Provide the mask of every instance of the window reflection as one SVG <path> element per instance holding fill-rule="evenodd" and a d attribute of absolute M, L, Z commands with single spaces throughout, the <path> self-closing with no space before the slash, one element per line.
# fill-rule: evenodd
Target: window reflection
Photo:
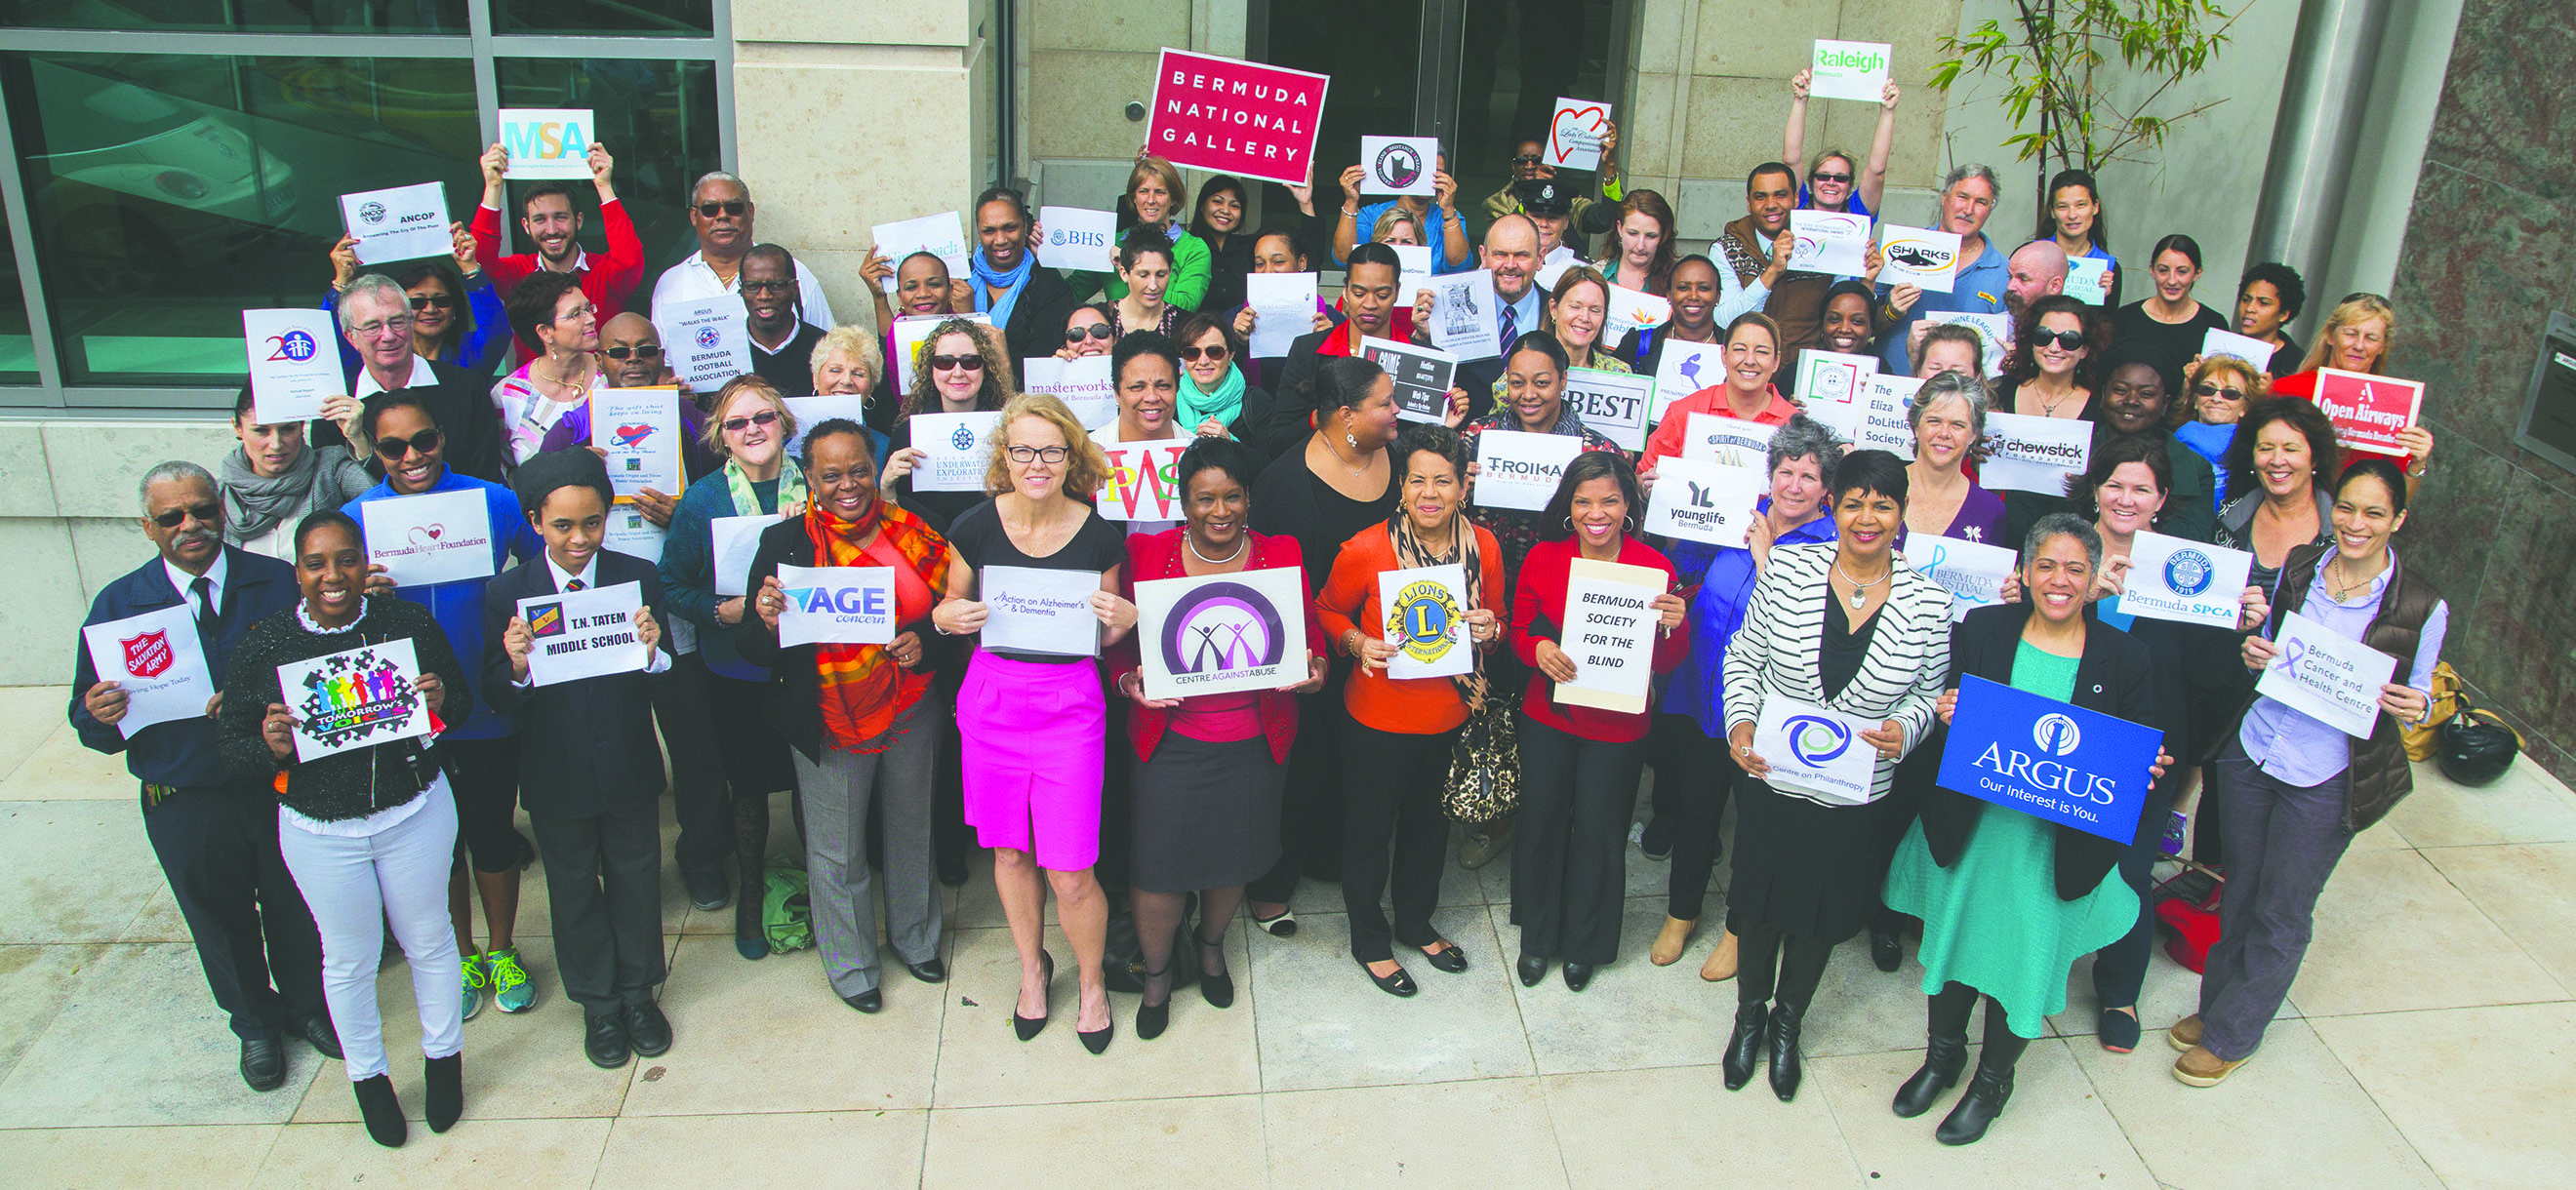
<path fill-rule="evenodd" d="M 491 0 L 493 31 L 503 34 L 583 34 L 656 35 L 704 37 L 712 33 L 712 0 Z"/>
<path fill-rule="evenodd" d="M 25 27 L 118 30 L 279 32 L 379 32 L 467 34 L 466 0 L 221 0 L 5 0 L 0 0 L 0 24 Z"/>
<path fill-rule="evenodd" d="M 697 249 L 686 215 L 687 188 L 699 174 L 718 168 L 721 158 L 714 65 L 705 61 L 502 59 L 496 63 L 502 107 L 585 108 L 594 111 L 594 135 L 614 158 L 613 185 L 646 248 L 646 292 L 660 272 Z M 574 184 L 576 209 L 586 212 L 581 241 L 586 251 L 605 252 L 605 238 L 587 185 Z M 531 183 L 507 183 L 512 204 Z M 505 223 L 515 224 L 519 212 L 505 209 Z"/>

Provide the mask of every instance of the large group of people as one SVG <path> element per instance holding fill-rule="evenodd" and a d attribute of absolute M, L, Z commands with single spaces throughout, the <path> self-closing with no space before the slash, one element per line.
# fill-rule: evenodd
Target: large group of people
<path fill-rule="evenodd" d="M 1982 165 L 1949 173 L 1931 223 L 1963 238 L 1951 291 L 1893 285 L 1790 268 L 1796 210 L 1880 211 L 1899 92 L 1887 86 L 1869 152 L 1808 151 L 1806 75 L 1793 80 L 1784 154 L 1747 174 L 1744 210 L 1704 252 L 1683 251 L 1669 198 L 1621 184 L 1612 129 L 1599 173 L 1580 187 L 1525 140 L 1473 229 L 1444 156 L 1431 195 L 1363 205 L 1355 166 L 1340 211 L 1254 226 L 1246 185 L 1140 154 L 1121 197 L 1114 268 L 1066 276 L 1037 264 L 1031 204 L 998 186 L 968 209 L 970 277 L 925 252 L 863 264 L 874 324 L 837 324 L 817 278 L 784 247 L 758 239 L 749 182 L 709 172 L 688 195 L 699 248 L 645 289 L 641 247 L 594 146 L 595 213 L 561 183 L 521 188 L 511 211 L 533 252 L 499 255 L 506 151 L 484 155 L 484 200 L 449 257 L 373 270 L 336 245 L 329 292 L 349 384 L 315 422 L 262 423 L 245 384 L 219 468 L 167 462 L 141 477 L 142 526 L 160 554 L 98 596 L 91 624 L 185 606 L 220 691 L 204 714 L 122 733 L 129 695 L 81 655 L 68 714 L 88 746 L 127 755 L 149 830 L 255 1090 L 279 1086 L 289 1036 L 343 1060 L 371 1136 L 404 1139 L 374 988 L 388 927 L 412 969 L 433 1131 L 459 1120 L 464 1023 L 483 1007 L 526 1013 L 554 986 L 583 1009 L 583 1053 L 604 1068 L 665 1051 L 658 797 L 668 788 L 680 830 L 669 858 L 697 910 L 733 909 L 738 954 L 768 959 L 773 795 L 786 792 L 825 984 L 857 1013 L 882 1011 L 890 967 L 943 984 L 941 896 L 985 849 L 1017 959 L 1011 1026 L 1027 1042 L 1048 1025 L 1058 957 L 1043 946 L 1050 895 L 1076 977 L 1073 1032 L 1094 1055 L 1113 1044 L 1112 989 L 1142 991 L 1132 1033 L 1164 1034 L 1187 982 L 1216 1010 L 1236 999 L 1223 944 L 1234 921 L 1293 940 L 1300 881 L 1340 883 L 1353 961 L 1378 989 L 1407 998 L 1481 960 L 1433 925 L 1453 824 L 1467 826 L 1466 864 L 1508 856 L 1517 979 L 1577 991 L 1638 948 L 1621 930 L 1629 846 L 1669 866 L 1668 916 L 1646 957 L 1737 985 L 1733 1029 L 1708 1041 L 1727 1087 L 1799 1092 L 1800 1042 L 1836 947 L 1866 931 L 1873 964 L 1895 973 L 1915 931 L 1928 1019 L 1924 1067 L 1891 1093 L 1898 1116 L 1922 1115 L 1966 1077 L 1937 1139 L 1974 1142 L 2011 1097 L 2015 1057 L 2066 1004 L 2069 969 L 2092 954 L 2101 1046 L 2132 1050 L 2154 932 L 2150 878 L 2172 807 L 2198 795 L 2199 859 L 2227 875 L 2197 1012 L 2169 1028 L 2181 1082 L 2211 1086 L 2255 1055 L 2306 948 L 2316 898 L 2346 846 L 2410 789 L 2398 729 L 2424 722 L 2448 609 L 2392 545 L 2435 444 L 2420 426 L 2351 466 L 2313 396 L 2319 367 L 2386 374 L 2394 312 L 2374 294 L 2343 298 L 2305 350 L 2284 333 L 2308 298 L 2289 268 L 2256 264 L 2228 303 L 2204 303 L 2201 246 L 2166 234 L 2133 280 L 2103 244 L 2115 200 L 2079 170 L 2056 175 L 2035 236 L 2012 250 L 1989 236 L 2000 184 Z M 1934 778 L 1966 675 L 2153 727 L 2164 736 L 2135 839 L 2102 838 L 1941 787 Z M 1139 583 L 1275 569 L 1298 585 L 1306 646 L 1275 689 L 1166 698 L 1147 693 Z M 279 666 L 404 640 L 435 732 L 306 756 Z M 1703 417 L 1759 425 L 1761 493 L 1742 544 L 1658 537 L 1644 528 L 1655 488 Z M 1406 413 L 1362 338 L 1430 343 L 1436 302 L 1395 249 L 1425 248 L 1430 275 L 1487 269 L 1501 333 L 1430 414 Z M 2398 657 L 2367 740 L 2255 690 L 2288 614 Z M 1577 574 L 1653 574 L 1649 700 L 1622 710 L 1566 696 L 1592 660 L 1565 638 Z M 2186 626 L 2117 610 L 2141 532 L 2250 551 L 2253 578 L 2232 627 Z M 363 530 L 373 502 L 467 493 L 489 516 L 488 574 L 425 586 L 398 583 Z M 640 667 L 537 685 L 523 600 L 634 582 Z M 686 486 L 618 495 L 591 443 L 590 398 L 607 388 L 662 391 L 684 425 Z M 1779 699 L 1862 721 L 1872 777 L 1856 800 L 1775 784 L 1755 727 Z M 1916 378 L 1905 450 L 1857 449 L 1789 379 L 1819 349 Z M 786 643 L 787 567 L 886 569 L 896 627 L 888 643 Z M 986 639 L 995 569 L 1069 573 L 1098 634 L 1088 655 Z M 1584 420 L 1571 371 L 1656 373 L 1676 343 L 1711 355 L 1633 452 Z M 1983 487 L 1991 415 L 2088 422 L 2091 450 L 2060 493 Z M 752 368 L 711 388 L 679 384 L 654 314 L 725 295 L 742 301 Z M 1397 677 L 1412 632 L 1380 584 L 1389 571 L 1455 566 L 1461 673 Z M 1338 266 L 1342 287 L 1277 357 L 1252 358 L 1246 277 Z M 1543 510 L 1478 501 L 1480 441 L 1503 432 L 1574 440 Z M 1176 442 L 1171 520 L 1112 519 L 1096 503 L 1120 443 Z M 2002 602 L 1953 615 L 1959 596 L 1918 566 L 1947 538 L 2018 551 Z M 990 415 L 976 491 L 929 490 L 920 417 Z M 1115 403 L 1090 416 L 1026 385 L 1030 361 L 1106 356 Z M 550 972 L 522 959 L 515 935 L 521 871 L 541 856 L 554 938 Z M 1614 330 L 1606 314 L 1621 289 L 1670 299 L 1662 325 Z M 1736 817 L 1721 925 L 1702 926 L 1730 802 Z M 2211 326 L 2274 345 L 2267 360 L 2201 354 Z M 1517 770 L 1507 804 L 1458 794 L 1495 763 Z M 1968 1074 L 1968 1020 L 1984 1002 L 1983 1048 Z M 2002 317 L 2006 343 L 1944 315 Z"/>

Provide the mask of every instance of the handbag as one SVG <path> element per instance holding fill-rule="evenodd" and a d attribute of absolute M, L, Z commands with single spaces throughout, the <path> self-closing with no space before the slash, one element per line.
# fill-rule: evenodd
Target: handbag
<path fill-rule="evenodd" d="M 1439 801 L 1443 813 L 1453 821 L 1472 826 L 1509 816 L 1516 810 L 1519 798 L 1520 765 L 1510 700 L 1491 694 L 1469 714 L 1453 746 L 1449 772 Z"/>
<path fill-rule="evenodd" d="M 2409 725 L 2401 727 L 2402 741 L 2408 760 L 2419 762 L 2432 759 L 2442 750 L 2438 732 L 2464 705 L 2461 680 L 2447 661 L 2437 664 L 2430 683 L 2430 712 L 2421 726 Z"/>
<path fill-rule="evenodd" d="M 2460 695 L 2456 714 L 2440 724 L 2435 732 L 2439 746 L 2436 754 L 2441 772 L 2458 785 L 2477 787 L 2494 781 L 2510 767 L 2523 746 L 2519 733 L 2496 712 L 2473 706 L 2464 695 Z"/>

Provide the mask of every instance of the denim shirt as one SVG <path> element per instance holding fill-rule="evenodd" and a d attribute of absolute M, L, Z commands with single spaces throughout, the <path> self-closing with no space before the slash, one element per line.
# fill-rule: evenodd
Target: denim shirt
<path fill-rule="evenodd" d="M 1670 675 L 1661 709 L 1663 713 L 1690 716 L 1711 739 L 1726 735 L 1723 668 L 1727 647 L 1741 625 L 1758 576 L 1750 549 L 1718 546 L 1696 541 L 1674 540 L 1667 551 L 1683 587 L 1698 585 L 1689 605 L 1690 651 Z M 1821 515 L 1778 536 L 1774 547 L 1836 540 L 1836 523 L 1830 515 Z M 1765 496 L 1756 507 L 1767 514 L 1770 500 Z"/>

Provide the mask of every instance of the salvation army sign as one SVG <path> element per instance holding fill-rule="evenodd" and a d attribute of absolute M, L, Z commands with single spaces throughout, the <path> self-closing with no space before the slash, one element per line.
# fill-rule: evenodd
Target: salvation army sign
<path fill-rule="evenodd" d="M 1328 76 L 1167 48 L 1160 55 L 1146 141 L 1152 152 L 1177 165 L 1296 185 L 1308 182 Z"/>

